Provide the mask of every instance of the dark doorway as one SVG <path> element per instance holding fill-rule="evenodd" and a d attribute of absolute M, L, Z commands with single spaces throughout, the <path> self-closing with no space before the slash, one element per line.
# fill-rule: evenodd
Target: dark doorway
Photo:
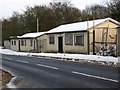
<path fill-rule="evenodd" d="M 58 51 L 59 53 L 63 53 L 63 37 L 58 37 Z"/>
<path fill-rule="evenodd" d="M 35 49 L 35 40 L 34 42 L 34 51 Z"/>
<path fill-rule="evenodd" d="M 18 42 L 18 49 L 20 53 L 20 39 Z"/>

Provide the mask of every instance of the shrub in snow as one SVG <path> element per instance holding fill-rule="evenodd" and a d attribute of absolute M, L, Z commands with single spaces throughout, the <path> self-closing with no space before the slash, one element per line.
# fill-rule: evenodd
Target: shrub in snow
<path fill-rule="evenodd" d="M 99 51 L 99 55 L 106 56 L 115 56 L 116 54 L 116 44 L 111 45 L 103 44 L 102 44 L 100 48 L 102 49 Z"/>

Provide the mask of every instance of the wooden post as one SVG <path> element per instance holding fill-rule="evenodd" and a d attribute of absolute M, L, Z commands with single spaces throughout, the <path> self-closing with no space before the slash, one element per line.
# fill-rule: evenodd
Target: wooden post
<path fill-rule="evenodd" d="M 95 55 L 95 30 L 93 30 L 93 55 Z"/>
<path fill-rule="evenodd" d="M 90 42 L 90 38 L 89 31 L 87 31 L 87 38 L 88 40 L 87 39 L 88 48 L 87 46 L 88 54 L 89 56 L 90 53 L 90 44 L 89 44 Z M 89 18 L 87 18 L 87 30 L 89 29 Z"/>
<path fill-rule="evenodd" d="M 94 23 L 95 17 L 93 17 L 93 55 L 96 55 L 95 50 L 95 21 Z"/>
<path fill-rule="evenodd" d="M 2 20 L 0 20 L 0 46 L 2 46 Z"/>
<path fill-rule="evenodd" d="M 90 53 L 90 43 L 89 45 L 90 41 L 89 31 L 87 31 L 87 37 L 88 41 L 87 39 L 88 43 L 87 42 L 88 46 L 88 56 Z"/>
<path fill-rule="evenodd" d="M 117 56 L 120 56 L 120 27 L 118 27 L 117 30 Z"/>

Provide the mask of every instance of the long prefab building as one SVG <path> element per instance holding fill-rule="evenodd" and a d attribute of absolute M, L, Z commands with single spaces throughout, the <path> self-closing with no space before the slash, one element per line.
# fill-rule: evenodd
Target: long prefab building
<path fill-rule="evenodd" d="M 116 50 L 116 52 L 112 50 L 110 49 L 116 47 L 119 48 L 119 43 L 119 39 L 117 34 L 120 30 L 118 32 L 118 28 L 120 25 L 120 23 L 113 19 L 109 18 L 104 18 L 106 19 L 100 19 L 88 21 L 73 23 L 69 24 L 61 25 L 46 32 L 33 33 L 29 33 L 15 38 L 11 38 L 11 49 L 14 50 L 19 51 L 23 51 L 42 52 L 49 52 L 64 53 L 62 52 L 69 53 L 76 53 L 87 54 L 91 54 L 89 53 L 95 54 L 99 53 L 104 55 L 109 54 L 110 54 L 110 50 L 111 50 L 111 53 L 117 55 L 117 51 L 118 53 L 120 52 Z M 108 48 L 109 50 L 107 50 Z"/>

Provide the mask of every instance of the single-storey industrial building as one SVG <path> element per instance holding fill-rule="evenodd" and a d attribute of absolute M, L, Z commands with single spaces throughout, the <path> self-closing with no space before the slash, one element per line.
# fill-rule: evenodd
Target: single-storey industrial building
<path fill-rule="evenodd" d="M 11 50 L 17 51 L 28 52 L 44 52 L 45 47 L 45 45 L 41 44 L 41 39 L 45 40 L 44 39 L 43 36 L 45 32 L 39 32 L 35 33 L 28 33 L 21 36 L 14 37 L 10 37 L 11 39 Z M 43 47 L 44 49 L 42 49 Z"/>
<path fill-rule="evenodd" d="M 88 21 L 75 23 L 70 24 L 62 25 L 49 31 L 46 34 L 52 39 L 46 40 L 48 41 L 52 41 L 52 43 L 50 43 L 46 46 L 48 46 L 47 51 L 50 52 L 58 52 L 63 53 L 61 52 L 73 53 L 77 53 L 90 54 L 92 52 L 94 54 L 99 53 L 102 49 L 102 53 L 105 55 L 108 51 L 103 49 L 113 47 L 115 48 L 117 43 L 117 28 L 120 24 L 120 23 L 110 18 L 104 18 L 106 19 L 101 19 Z M 101 46 L 104 45 L 104 48 Z"/>
<path fill-rule="evenodd" d="M 107 49 L 114 46 L 114 48 L 116 48 L 117 40 L 117 32 L 118 28 L 120 25 L 120 23 L 110 18 L 104 18 L 106 19 L 101 19 L 88 21 L 73 23 L 69 24 L 61 25 L 53 29 L 46 32 L 32 33 L 25 34 L 25 35 L 14 38 L 11 38 L 11 48 L 12 50 L 21 51 L 27 51 L 44 52 L 53 52 L 64 53 L 62 52 L 69 53 L 75 53 L 90 54 L 91 52 L 94 54 L 99 53 L 102 49 L 102 53 L 104 56 L 107 52 L 108 53 Z M 34 35 L 38 34 L 37 35 L 37 36 Z"/>

